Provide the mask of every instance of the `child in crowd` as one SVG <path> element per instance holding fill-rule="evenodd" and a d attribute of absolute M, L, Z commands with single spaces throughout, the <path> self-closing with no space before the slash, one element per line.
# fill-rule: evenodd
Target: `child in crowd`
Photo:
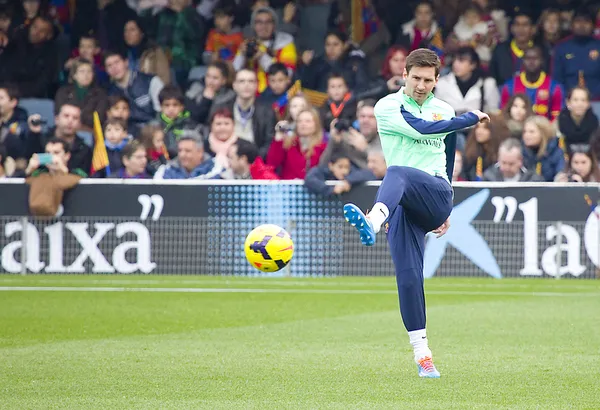
<path fill-rule="evenodd" d="M 164 133 L 162 128 L 159 123 L 152 123 L 143 127 L 141 131 L 140 139 L 146 149 L 148 163 L 147 164 L 147 172 L 153 176 L 158 168 L 162 165 L 164 165 L 169 161 L 170 157 L 164 142 Z"/>
<path fill-rule="evenodd" d="M 329 75 L 327 89 L 328 99 L 321 108 L 320 113 L 322 122 L 325 129 L 329 130 L 331 123 L 334 119 L 345 120 L 351 123 L 356 119 L 357 103 L 347 85 L 345 78 L 340 73 L 333 73 Z"/>
<path fill-rule="evenodd" d="M 348 155 L 343 152 L 339 151 L 332 155 L 328 165 L 320 166 L 311 169 L 307 174 L 305 178 L 305 186 L 311 192 L 325 196 L 338 195 L 350 191 L 353 186 L 368 181 L 377 179 L 370 170 L 364 169 L 353 168 Z M 325 183 L 329 180 L 343 181 L 335 185 L 329 185 Z"/>
<path fill-rule="evenodd" d="M 191 119 L 190 112 L 186 110 L 184 105 L 185 101 L 184 95 L 180 88 L 172 85 L 168 85 L 163 88 L 159 94 L 159 99 L 161 106 L 161 111 L 159 119 L 163 128 L 166 146 L 170 156 L 173 158 L 177 156 L 177 142 L 184 129 L 189 129 L 198 128 L 198 124 Z"/>
<path fill-rule="evenodd" d="M 283 118 L 288 101 L 287 94 L 291 81 L 288 69 L 283 63 L 273 63 L 267 71 L 268 87 L 263 91 L 257 99 L 258 101 L 272 106 L 278 119 Z"/>
<path fill-rule="evenodd" d="M 206 65 L 219 60 L 224 61 L 231 62 L 235 56 L 239 47 L 244 40 L 243 35 L 239 27 L 233 27 L 234 15 L 231 9 L 222 8 L 214 11 L 214 18 L 215 28 L 211 29 L 208 35 L 203 56 L 203 60 Z"/>

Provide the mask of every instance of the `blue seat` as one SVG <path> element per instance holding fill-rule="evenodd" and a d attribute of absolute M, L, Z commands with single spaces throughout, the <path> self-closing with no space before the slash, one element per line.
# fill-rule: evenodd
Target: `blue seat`
<path fill-rule="evenodd" d="M 47 127 L 53 127 L 55 123 L 54 105 L 54 101 L 49 99 L 25 98 L 19 100 L 19 106 L 27 111 L 28 115 L 39 114 L 41 115 L 42 119 L 47 121 Z"/>

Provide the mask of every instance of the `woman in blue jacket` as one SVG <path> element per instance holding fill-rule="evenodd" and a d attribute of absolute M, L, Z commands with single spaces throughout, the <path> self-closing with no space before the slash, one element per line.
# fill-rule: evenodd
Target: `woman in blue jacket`
<path fill-rule="evenodd" d="M 523 163 L 526 168 L 533 171 L 537 174 L 543 176 L 544 180 L 548 182 L 552 182 L 557 174 L 565 168 L 565 156 L 563 150 L 559 147 L 559 143 L 554 126 L 550 122 L 547 118 L 539 116 L 530 116 L 525 123 L 523 133 Z"/>

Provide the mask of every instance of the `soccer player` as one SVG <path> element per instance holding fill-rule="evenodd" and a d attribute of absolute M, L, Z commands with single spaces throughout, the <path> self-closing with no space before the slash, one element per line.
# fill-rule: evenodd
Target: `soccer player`
<path fill-rule="evenodd" d="M 447 135 L 455 131 L 472 126 L 481 121 L 489 121 L 489 115 L 477 110 L 456 117 L 450 105 L 434 97 L 432 91 L 439 77 L 440 61 L 435 52 L 427 49 L 417 49 L 408 55 L 404 72 L 405 86 L 398 91 L 379 100 L 375 107 L 375 115 L 388 169 L 378 192 L 375 204 L 367 216 L 355 204 L 345 204 L 344 215 L 347 221 L 359 231 L 361 242 L 369 247 L 375 244 L 377 234 L 384 223 L 392 258 L 395 266 L 401 313 L 412 346 L 420 377 L 439 378 L 440 374 L 434 366 L 426 335 L 426 314 L 423 281 L 423 262 L 426 233 L 432 232 L 440 236 L 446 233 L 450 225 L 449 217 L 453 204 L 453 192 L 446 167 L 447 161 L 446 152 L 454 154 L 456 140 L 449 141 L 448 151 L 444 141 Z"/>

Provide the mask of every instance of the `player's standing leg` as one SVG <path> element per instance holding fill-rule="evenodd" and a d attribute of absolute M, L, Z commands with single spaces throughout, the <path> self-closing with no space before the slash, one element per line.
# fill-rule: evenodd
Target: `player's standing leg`
<path fill-rule="evenodd" d="M 390 177 L 379 189 L 376 206 L 380 203 L 392 212 L 392 217 L 383 218 L 373 211 L 366 217 L 355 205 L 347 204 L 344 208 L 347 218 L 355 226 L 363 238 L 366 228 L 373 229 L 374 225 L 379 227 L 388 218 L 389 226 L 388 239 L 396 271 L 401 314 L 414 350 L 414 356 L 421 377 L 439 377 L 439 373 L 435 368 L 429 348 L 425 329 L 426 321 L 425 301 L 423 283 L 423 259 L 426 233 L 440 227 L 450 214 L 452 207 L 452 189 L 447 181 L 440 177 L 435 177 L 417 169 L 408 167 L 389 167 Z M 374 218 L 381 218 L 381 222 L 376 221 L 377 226 L 371 222 Z M 366 235 L 373 235 L 374 240 L 374 233 L 369 231 Z"/>

